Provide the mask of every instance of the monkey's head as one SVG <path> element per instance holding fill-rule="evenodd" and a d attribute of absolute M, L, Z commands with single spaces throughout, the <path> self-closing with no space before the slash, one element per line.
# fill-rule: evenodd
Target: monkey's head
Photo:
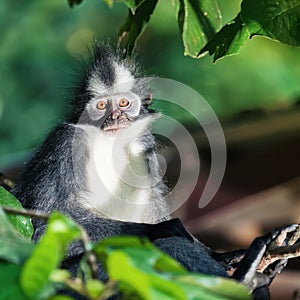
<path fill-rule="evenodd" d="M 98 126 L 105 132 L 113 134 L 119 131 L 119 129 L 130 126 L 131 123 L 143 117 L 150 112 L 154 112 L 147 108 L 151 102 L 151 92 L 148 86 L 147 80 L 140 78 L 136 64 L 132 63 L 125 59 L 121 60 L 118 54 L 108 46 L 95 42 L 90 61 L 85 63 L 81 71 L 80 84 L 76 86 L 76 91 L 73 102 L 75 114 L 72 121 L 78 121 L 80 117 L 84 122 Z M 84 113 L 84 118 L 81 117 Z"/>

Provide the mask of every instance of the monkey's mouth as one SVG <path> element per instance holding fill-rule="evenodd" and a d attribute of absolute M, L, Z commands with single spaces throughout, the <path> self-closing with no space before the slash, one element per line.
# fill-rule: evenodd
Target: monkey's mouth
<path fill-rule="evenodd" d="M 123 117 L 124 118 L 119 118 L 114 120 L 110 118 L 107 118 L 103 124 L 102 128 L 105 132 L 116 133 L 121 129 L 123 128 L 127 128 L 129 125 L 129 121 L 128 119 Z"/>
<path fill-rule="evenodd" d="M 111 132 L 115 133 L 119 131 L 120 129 L 128 127 L 128 125 L 123 123 L 124 124 L 116 124 L 104 127 L 103 130 L 107 132 Z"/>

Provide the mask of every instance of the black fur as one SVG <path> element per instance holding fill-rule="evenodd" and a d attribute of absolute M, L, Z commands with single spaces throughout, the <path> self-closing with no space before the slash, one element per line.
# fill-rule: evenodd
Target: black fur
<path fill-rule="evenodd" d="M 77 63 L 78 70 L 75 70 L 73 85 L 71 88 L 71 93 L 73 109 L 71 118 L 74 123 L 77 123 L 78 119 L 84 110 L 87 103 L 90 99 L 91 94 L 87 91 L 89 79 L 92 73 L 96 72 L 100 79 L 108 86 L 114 85 L 115 78 L 115 74 L 113 66 L 113 62 L 116 57 L 113 53 L 110 47 L 99 43 L 95 43 L 93 48 L 89 51 L 90 53 L 88 58 Z"/>

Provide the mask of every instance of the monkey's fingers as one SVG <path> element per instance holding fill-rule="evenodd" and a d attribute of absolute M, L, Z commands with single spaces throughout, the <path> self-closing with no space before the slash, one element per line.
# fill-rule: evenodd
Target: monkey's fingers
<path fill-rule="evenodd" d="M 269 244 L 265 253 L 257 269 L 258 272 L 266 272 L 266 270 L 270 265 L 279 260 L 281 260 L 281 262 L 277 264 L 277 268 L 273 266 L 272 271 L 272 277 L 277 274 L 273 274 L 276 268 L 278 274 L 280 273 L 287 263 L 287 259 L 296 257 L 300 256 L 300 250 L 299 248 L 300 244 L 295 244 L 300 237 L 300 226 L 297 224 L 292 224 L 292 225 L 282 228 L 280 232 L 273 242 Z"/>
<path fill-rule="evenodd" d="M 291 245 L 291 238 L 298 232 L 299 234 L 299 224 L 292 224 L 285 227 L 279 228 L 280 232 L 276 238 L 268 247 L 267 251 L 271 250 L 272 248 L 276 248 L 279 246 Z M 291 236 L 290 233 L 293 233 Z"/>
<path fill-rule="evenodd" d="M 268 245 L 272 242 L 277 238 L 281 231 L 280 230 L 276 230 L 270 233 L 269 233 L 264 236 L 256 238 L 252 243 L 248 249 L 244 257 L 239 264 L 232 277 L 232 278 L 237 280 L 246 285 L 250 292 L 257 288 L 261 286 L 268 285 L 269 281 L 268 277 L 263 274 L 257 272 L 257 269 L 264 255 Z"/>
<path fill-rule="evenodd" d="M 291 241 L 291 237 L 287 236 L 291 233 L 295 234 L 299 230 L 299 226 L 296 223 L 288 226 L 275 230 L 261 237 L 256 238 L 252 243 L 246 253 L 243 259 L 242 259 L 232 277 L 246 285 L 250 291 L 252 291 L 262 286 L 268 286 L 276 274 L 280 273 L 285 266 L 287 261 L 285 257 L 281 257 L 275 260 L 279 260 L 278 263 L 271 267 L 269 267 L 274 261 L 270 261 L 269 257 L 267 257 L 267 251 L 272 248 L 284 247 L 279 245 L 287 245 Z M 297 253 L 297 250 L 293 251 Z"/>

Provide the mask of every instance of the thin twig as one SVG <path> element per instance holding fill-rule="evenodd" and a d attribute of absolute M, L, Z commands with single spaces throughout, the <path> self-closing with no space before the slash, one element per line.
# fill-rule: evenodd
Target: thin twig
<path fill-rule="evenodd" d="M 44 220 L 48 220 L 50 215 L 48 214 L 42 213 L 37 211 L 26 209 L 27 210 L 22 209 L 18 209 L 4 206 L 2 206 L 3 209 L 6 213 L 11 214 L 16 214 L 26 216 L 33 218 L 44 219 Z"/>
<path fill-rule="evenodd" d="M 81 232 L 81 237 L 80 239 L 82 243 L 87 257 L 87 261 L 92 273 L 92 278 L 97 279 L 98 275 L 98 271 L 97 260 L 95 255 L 92 251 L 91 242 L 88 235 L 86 231 L 81 225 L 74 221 L 79 228 Z M 16 214 L 26 216 L 33 218 L 37 218 L 41 219 L 48 220 L 50 215 L 48 214 L 26 209 L 17 209 L 3 206 L 3 209 L 6 213 L 11 214 Z"/>
<path fill-rule="evenodd" d="M 63 283 L 71 289 L 75 291 L 81 295 L 86 297 L 88 299 L 95 299 L 89 297 L 85 284 L 81 279 L 77 278 L 73 279 L 74 278 L 68 278 L 63 280 Z M 110 280 L 105 284 L 104 288 L 105 287 L 99 298 L 96 299 L 100 300 L 106 300 L 116 293 L 117 291 L 117 282 L 112 280 Z"/>
<path fill-rule="evenodd" d="M 116 293 L 117 291 L 117 282 L 113 280 L 109 279 L 110 280 L 106 283 L 104 292 L 102 294 L 99 299 L 100 300 L 106 300 Z"/>
<path fill-rule="evenodd" d="M 92 250 L 92 244 L 90 239 L 86 231 L 82 226 L 77 223 L 77 226 L 80 228 L 81 232 L 81 237 L 80 239 L 83 245 L 87 259 L 88 264 L 91 270 L 92 277 L 93 279 L 97 279 L 98 277 L 98 271 L 97 260 L 96 256 Z"/>
<path fill-rule="evenodd" d="M 78 278 L 68 278 L 63 280 L 63 283 L 74 291 L 75 291 L 81 295 L 86 296 L 87 292 L 86 293 L 86 289 L 82 280 Z"/>

